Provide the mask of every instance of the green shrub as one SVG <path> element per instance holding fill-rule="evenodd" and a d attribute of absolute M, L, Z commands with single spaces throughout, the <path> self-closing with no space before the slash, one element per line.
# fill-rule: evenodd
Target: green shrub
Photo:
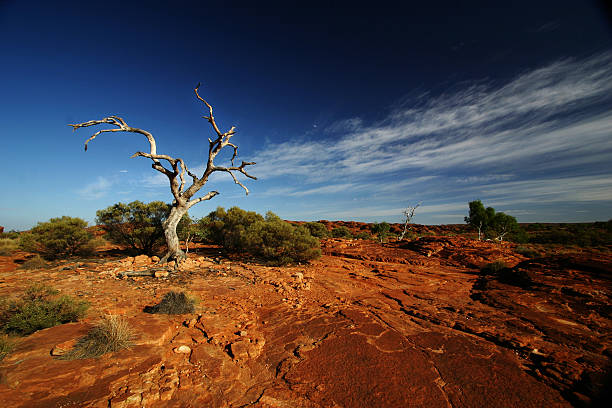
<path fill-rule="evenodd" d="M 107 315 L 102 318 L 85 336 L 78 340 L 74 348 L 58 358 L 64 360 L 70 360 L 92 358 L 99 357 L 110 352 L 114 352 L 131 347 L 134 336 L 132 331 L 124 317 L 115 315 Z"/>
<path fill-rule="evenodd" d="M 14 239 L 18 240 L 20 235 L 20 232 L 14 230 L 10 230 L 12 231 L 4 232 L 0 233 L 0 239 L 4 238 L 4 239 L 8 238 L 9 239 Z"/>
<path fill-rule="evenodd" d="M 222 207 L 218 207 L 215 211 L 210 213 L 206 218 L 199 223 L 203 228 L 208 230 L 208 236 L 210 241 L 222 246 L 230 251 L 243 252 L 247 252 L 248 248 L 246 241 L 246 231 L 253 223 L 264 221 L 262 216 L 254 212 L 243 210 L 237 207 L 233 207 L 226 211 Z"/>
<path fill-rule="evenodd" d="M 6 238 L 2 237 L 4 238 L 0 238 L 0 256 L 9 256 L 14 252 L 19 249 L 18 240 L 19 239 L 10 238 Z"/>
<path fill-rule="evenodd" d="M 525 230 L 519 226 L 513 232 L 508 235 L 508 240 L 515 243 L 521 244 L 525 244 L 529 242 L 529 236 Z"/>
<path fill-rule="evenodd" d="M 378 238 L 379 242 L 381 242 L 381 243 L 386 241 L 388 236 L 389 236 L 390 227 L 392 227 L 387 222 L 384 222 L 380 223 L 371 225 L 371 229 L 372 233 L 376 234 Z"/>
<path fill-rule="evenodd" d="M 307 228 L 303 226 L 294 227 L 269 211 L 264 221 L 258 221 L 250 225 L 246 231 L 246 243 L 248 252 L 265 260 L 270 264 L 281 265 L 308 261 L 319 257 L 321 253 L 318 240 L 311 236 Z"/>
<path fill-rule="evenodd" d="M 90 255 L 95 251 L 96 241 L 93 236 L 86 228 L 87 222 L 79 218 L 64 216 L 60 218 L 53 218 L 46 222 L 41 222 L 28 233 L 24 233 L 20 234 L 20 247 L 26 251 L 38 253 L 46 259 L 51 260 L 73 256 L 77 255 L 82 256 Z"/>
<path fill-rule="evenodd" d="M 106 237 L 113 243 L 126 246 L 135 253 L 153 255 L 165 245 L 165 237 L 162 224 L 170 214 L 171 206 L 161 201 L 154 201 L 146 204 L 140 201 L 134 201 L 127 204 L 118 203 L 96 212 L 96 222 L 104 228 Z M 192 222 L 186 213 L 180 221 L 177 227 L 178 237 L 184 240 L 184 236 Z"/>
<path fill-rule="evenodd" d="M 327 238 L 330 236 L 330 232 L 325 225 L 319 222 L 309 222 L 305 224 L 304 225 L 308 230 L 311 236 L 318 238 Z"/>
<path fill-rule="evenodd" d="M 344 238 L 349 239 L 353 237 L 351 230 L 345 226 L 340 226 L 332 229 L 331 233 L 332 237 L 337 238 Z"/>
<path fill-rule="evenodd" d="M 364 231 L 363 231 L 361 232 L 360 232 L 354 236 L 355 239 L 366 240 L 372 239 L 372 236 L 368 233 Z"/>
<path fill-rule="evenodd" d="M 529 242 L 543 244 L 558 244 L 566 246 L 572 246 L 576 245 L 581 247 L 612 246 L 612 233 L 610 230 L 610 222 L 605 222 L 547 225 L 532 224 L 527 227 L 532 231 Z"/>
<path fill-rule="evenodd" d="M 220 207 L 202 220 L 197 224 L 205 231 L 209 241 L 222 246 L 227 250 L 242 253 L 247 253 L 264 260 L 270 264 L 281 265 L 312 260 L 320 256 L 319 241 L 310 235 L 309 230 L 304 226 L 296 227 L 282 220 L 272 212 L 268 212 L 265 218 L 254 212 L 248 212 L 236 207 L 226 211 Z"/>
<path fill-rule="evenodd" d="M 25 292 L 21 299 L 5 299 L 1 302 L 0 313 L 0 328 L 7 333 L 25 336 L 39 330 L 70 322 L 76 321 L 84 316 L 88 306 L 87 302 L 76 300 L 68 296 L 59 296 L 57 291 L 47 286 L 38 284 L 30 286 Z"/>
<path fill-rule="evenodd" d="M 15 342 L 12 338 L 5 334 L 0 334 L 0 361 L 1 361 L 13 350 L 15 346 Z"/>
<path fill-rule="evenodd" d="M 147 313 L 158 314 L 181 314 L 192 313 L 195 311 L 194 300 L 190 298 L 183 292 L 179 292 L 171 291 L 163 297 L 159 304 L 145 307 L 144 311 Z"/>
<path fill-rule="evenodd" d="M 416 239 L 420 236 L 415 232 L 410 230 L 406 232 L 403 239 L 406 241 L 411 241 Z M 428 233 L 423 234 L 424 235 Z"/>

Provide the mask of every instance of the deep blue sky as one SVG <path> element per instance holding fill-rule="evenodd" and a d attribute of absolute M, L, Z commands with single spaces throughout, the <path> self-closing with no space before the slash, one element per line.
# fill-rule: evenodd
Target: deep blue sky
<path fill-rule="evenodd" d="M 573 222 L 612 219 L 612 42 L 610 22 L 597 2 L 581 1 L 445 2 L 363 7 L 347 6 L 222 6 L 214 2 L 98 2 L 0 1 L 0 133 L 4 173 L 0 203 L 0 224 L 9 229 L 25 229 L 55 216 L 72 215 L 94 222 L 95 211 L 121 201 L 172 200 L 166 180 L 151 168 L 149 159 L 128 157 L 148 145 L 141 135 L 124 133 L 102 134 L 85 154 L 82 143 L 97 129 L 81 129 L 73 134 L 68 124 L 119 114 L 130 125 L 151 131 L 157 139 L 159 153 L 182 157 L 190 168 L 201 171 L 211 133 L 202 104 L 194 98 L 193 87 L 202 81 L 201 94 L 214 106 L 216 119 L 223 130 L 236 125 L 240 159 L 258 161 L 251 171 L 259 180 L 246 182 L 252 193 L 248 196 L 225 174 L 217 174 L 201 193 L 217 188 L 222 194 L 191 209 L 192 217 L 199 218 L 219 206 L 236 206 L 264 213 L 270 209 L 285 219 L 306 220 L 332 219 L 399 222 L 403 207 L 422 201 L 415 223 L 463 223 L 468 201 L 476 199 L 517 217 L 519 221 Z"/>

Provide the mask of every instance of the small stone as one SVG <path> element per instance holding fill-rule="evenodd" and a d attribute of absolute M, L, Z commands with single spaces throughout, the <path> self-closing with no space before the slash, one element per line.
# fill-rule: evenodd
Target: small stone
<path fill-rule="evenodd" d="M 76 339 L 72 339 L 59 344 L 58 344 L 52 348 L 51 353 L 52 356 L 59 356 L 63 355 L 73 348 L 77 342 L 77 340 Z"/>
<path fill-rule="evenodd" d="M 176 353 L 183 354 L 188 354 L 191 352 L 191 348 L 185 345 L 181 345 L 181 346 L 174 348 L 174 350 L 172 350 Z"/>
<path fill-rule="evenodd" d="M 135 266 L 138 265 L 146 265 L 151 263 L 151 259 L 146 255 L 139 255 L 135 257 L 133 263 Z"/>
<path fill-rule="evenodd" d="M 246 336 L 247 334 L 248 333 L 244 330 L 240 330 L 242 331 L 239 331 L 238 335 L 242 337 Z"/>
<path fill-rule="evenodd" d="M 157 256 L 152 256 L 151 259 L 152 262 L 159 262 L 160 260 L 161 259 Z"/>
<path fill-rule="evenodd" d="M 169 276 L 169 272 L 164 270 L 160 271 L 155 271 L 154 276 L 157 278 L 167 278 Z"/>
<path fill-rule="evenodd" d="M 293 275 L 293 277 L 299 282 L 301 282 L 303 280 L 304 276 L 302 272 L 298 272 Z"/>
<path fill-rule="evenodd" d="M 172 397 L 173 394 L 175 390 L 174 388 L 166 387 L 162 387 L 159 391 L 159 396 L 160 400 L 165 401 L 169 401 Z"/>

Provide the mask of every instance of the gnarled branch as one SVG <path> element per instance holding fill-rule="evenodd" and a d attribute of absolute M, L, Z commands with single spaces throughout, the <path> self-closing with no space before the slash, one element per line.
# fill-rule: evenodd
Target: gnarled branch
<path fill-rule="evenodd" d="M 206 201 L 211 199 L 217 195 L 220 194 L 216 191 L 212 191 L 208 193 L 205 196 L 192 200 L 188 203 L 188 207 L 190 208 L 194 205 L 202 201 Z"/>
<path fill-rule="evenodd" d="M 87 150 L 88 144 L 102 133 L 117 132 L 129 132 L 142 134 L 146 137 L 150 145 L 150 152 L 137 151 L 131 157 L 144 157 L 153 160 L 152 167 L 168 177 L 171 191 L 175 199 L 170 214 L 164 223 L 164 230 L 169 250 L 163 260 L 173 259 L 177 261 L 184 259 L 185 255 L 180 248 L 176 232 L 178 222 L 188 209 L 199 202 L 209 200 L 220 193 L 216 191 L 212 191 L 199 198 L 191 199 L 205 184 L 212 173 L 220 171 L 229 173 L 236 184 L 240 185 L 248 196 L 249 190 L 236 176 L 236 172 L 241 173 L 248 178 L 255 180 L 258 179 L 247 172 L 246 167 L 256 163 L 243 161 L 239 166 L 234 165 L 234 161 L 238 155 L 238 146 L 229 141 L 236 133 L 234 125 L 226 132 L 221 132 L 213 115 L 213 107 L 199 95 L 198 91 L 200 84 L 194 90 L 197 98 L 204 103 L 208 111 L 208 116 L 203 116 L 211 125 L 216 135 L 214 139 L 209 138 L 209 151 L 205 169 L 201 177 L 191 172 L 182 159 L 163 154 L 157 154 L 156 147 L 156 142 L 152 134 L 144 130 L 131 127 L 120 116 L 111 116 L 98 120 L 69 125 L 75 130 L 80 128 L 106 124 L 112 128 L 98 130 L 85 141 L 85 150 Z M 226 167 L 214 165 L 214 159 L 226 145 L 233 149 L 230 166 Z M 185 190 L 185 173 L 192 178 L 192 184 Z M 168 162 L 171 168 L 162 165 L 162 161 Z"/>

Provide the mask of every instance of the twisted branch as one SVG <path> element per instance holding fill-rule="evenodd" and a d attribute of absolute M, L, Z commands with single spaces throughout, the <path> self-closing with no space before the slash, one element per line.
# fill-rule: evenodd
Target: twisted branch
<path fill-rule="evenodd" d="M 187 205 L 188 205 L 188 208 L 190 208 L 194 205 L 202 201 L 206 201 L 211 199 L 217 195 L 220 194 L 216 191 L 211 191 L 204 196 L 190 201 Z"/>
<path fill-rule="evenodd" d="M 70 124 L 74 131 L 82 127 L 88 127 L 103 124 L 109 124 L 117 128 L 101 129 L 96 132 L 85 141 L 85 151 L 87 151 L 88 144 L 102 133 L 117 132 L 129 132 L 143 134 L 147 139 L 150 146 L 150 153 L 139 151 L 133 154 L 130 158 L 143 157 L 151 159 L 153 163 L 152 167 L 168 177 L 172 194 L 178 203 L 190 207 L 201 201 L 209 200 L 220 193 L 216 191 L 210 191 L 205 196 L 189 201 L 207 181 L 212 173 L 218 171 L 229 173 L 236 184 L 240 185 L 248 196 L 249 190 L 245 185 L 238 180 L 234 172 L 238 172 L 253 180 L 258 180 L 247 172 L 246 166 L 254 165 L 254 162 L 242 162 L 240 166 L 235 166 L 234 161 L 238 155 L 238 146 L 230 142 L 231 137 L 236 134 L 234 125 L 226 132 L 221 132 L 213 115 L 213 107 L 201 97 L 198 91 L 201 84 L 198 84 L 194 90 L 197 98 L 205 104 L 208 110 L 208 116 L 203 116 L 211 125 L 217 136 L 214 140 L 209 139 L 209 149 L 206 169 L 200 178 L 191 172 L 182 159 L 163 154 L 157 154 L 156 147 L 156 142 L 152 134 L 145 130 L 129 126 L 121 117 L 114 115 L 98 120 L 92 120 L 77 124 Z M 215 166 L 214 159 L 225 146 L 230 146 L 233 150 L 230 167 Z M 192 184 L 185 192 L 185 173 L 192 178 Z M 161 160 L 167 161 L 172 169 L 163 166 Z"/>

